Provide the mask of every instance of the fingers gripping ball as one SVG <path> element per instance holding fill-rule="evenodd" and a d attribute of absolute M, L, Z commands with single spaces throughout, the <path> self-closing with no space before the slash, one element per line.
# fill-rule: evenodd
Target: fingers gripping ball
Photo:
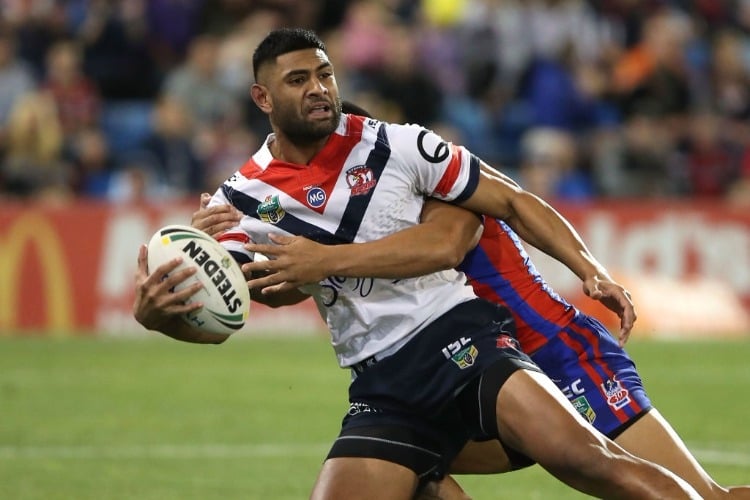
<path fill-rule="evenodd" d="M 247 320 L 250 306 L 249 290 L 240 267 L 225 248 L 203 231 L 184 225 L 169 225 L 158 230 L 152 237 L 148 245 L 148 268 L 152 270 L 176 257 L 182 257 L 183 262 L 175 271 L 191 266 L 196 267 L 199 271 L 175 287 L 177 291 L 198 281 L 204 286 L 187 301 L 204 303 L 204 307 L 183 316 L 184 320 L 196 328 L 208 332 L 229 335 L 242 328 Z"/>

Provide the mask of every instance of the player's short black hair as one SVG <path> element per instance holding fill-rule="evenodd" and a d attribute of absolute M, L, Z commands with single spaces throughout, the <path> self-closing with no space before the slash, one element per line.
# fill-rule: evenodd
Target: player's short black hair
<path fill-rule="evenodd" d="M 301 28 L 280 28 L 269 33 L 257 46 L 253 55 L 253 72 L 256 83 L 259 67 L 267 62 L 275 61 L 278 56 L 294 51 L 306 49 L 319 49 L 327 53 L 325 44 L 314 31 Z"/>

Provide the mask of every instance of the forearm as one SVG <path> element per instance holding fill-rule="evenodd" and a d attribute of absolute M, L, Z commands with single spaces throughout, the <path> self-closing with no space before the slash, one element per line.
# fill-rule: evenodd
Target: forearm
<path fill-rule="evenodd" d="M 419 225 L 386 238 L 371 242 L 329 246 L 326 250 L 328 255 L 325 260 L 325 274 L 331 276 L 366 277 L 394 279 L 409 278 L 455 267 L 462 260 L 463 255 L 451 248 L 445 248 L 441 236 L 432 234 Z"/>
<path fill-rule="evenodd" d="M 328 254 L 324 260 L 327 275 L 334 276 L 386 278 L 391 279 L 410 278 L 457 267 L 465 256 L 476 244 L 481 228 L 480 219 L 470 212 L 435 201 L 429 201 L 425 208 L 422 223 L 371 242 L 329 246 L 324 249 Z"/>
<path fill-rule="evenodd" d="M 606 275 L 606 270 L 591 254 L 576 231 L 565 218 L 547 203 L 535 195 L 524 190 L 508 177 L 483 164 L 479 183 L 475 192 L 462 206 L 474 211 L 504 220 L 525 241 L 563 263 L 583 281 L 594 276 Z"/>
<path fill-rule="evenodd" d="M 559 212 L 542 200 L 529 192 L 522 192 L 512 200 L 512 215 L 505 219 L 509 226 L 525 241 L 564 264 L 583 281 L 594 276 L 607 276 L 607 272 L 603 265 L 593 256 L 574 228 Z"/>

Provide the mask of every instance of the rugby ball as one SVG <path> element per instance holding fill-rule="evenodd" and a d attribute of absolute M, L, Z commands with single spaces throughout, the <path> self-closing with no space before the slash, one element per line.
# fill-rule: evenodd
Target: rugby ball
<path fill-rule="evenodd" d="M 246 280 L 238 264 L 224 247 L 203 231 L 184 225 L 168 225 L 155 232 L 148 244 L 148 269 L 152 270 L 176 257 L 182 257 L 183 261 L 176 269 L 177 271 L 193 265 L 199 271 L 175 287 L 177 291 L 198 281 L 203 284 L 203 288 L 188 299 L 187 303 L 198 302 L 203 303 L 203 307 L 193 312 L 183 315 L 183 319 L 189 324 L 199 330 L 218 334 L 230 335 L 243 327 L 247 319 L 250 306 L 250 296 Z"/>

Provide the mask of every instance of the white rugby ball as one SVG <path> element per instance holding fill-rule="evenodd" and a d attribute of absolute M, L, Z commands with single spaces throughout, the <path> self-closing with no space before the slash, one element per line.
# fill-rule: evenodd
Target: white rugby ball
<path fill-rule="evenodd" d="M 247 319 L 250 307 L 250 296 L 246 281 L 238 263 L 233 259 L 229 252 L 210 236 L 204 232 L 186 225 L 169 225 L 157 230 L 148 243 L 148 266 L 150 272 L 165 263 L 176 257 L 182 257 L 183 261 L 175 271 L 191 266 L 199 268 L 196 273 L 174 288 L 178 291 L 198 281 L 203 284 L 203 288 L 188 299 L 186 303 L 199 302 L 203 303 L 203 307 L 182 317 L 186 322 L 199 330 L 219 334 L 230 335 L 243 327 Z"/>

